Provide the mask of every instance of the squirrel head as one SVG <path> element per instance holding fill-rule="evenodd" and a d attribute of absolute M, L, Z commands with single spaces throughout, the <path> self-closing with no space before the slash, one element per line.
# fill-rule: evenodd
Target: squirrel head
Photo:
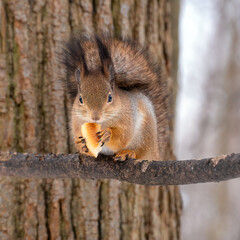
<path fill-rule="evenodd" d="M 76 55 L 76 59 L 80 61 L 76 61 L 75 70 L 75 79 L 77 84 L 78 92 L 73 105 L 73 109 L 72 113 L 77 115 L 78 117 L 87 122 L 95 122 L 100 123 L 105 121 L 114 117 L 114 113 L 117 113 L 120 103 L 116 104 L 118 98 L 115 93 L 115 75 L 114 66 L 112 62 L 111 55 L 107 47 L 100 38 L 96 35 L 94 39 L 95 45 L 98 53 L 95 57 L 94 63 L 97 65 L 93 68 L 91 65 L 91 61 L 89 61 L 88 56 L 87 48 L 82 46 L 81 42 L 76 46 L 73 44 L 75 51 L 68 51 L 71 56 Z"/>
<path fill-rule="evenodd" d="M 112 63 L 108 61 L 105 61 L 102 66 L 100 70 L 89 72 L 83 67 L 78 68 L 75 73 L 75 78 L 78 85 L 78 93 L 73 106 L 73 112 L 85 121 L 90 122 L 95 122 L 100 123 L 114 117 L 114 112 L 117 100 L 115 94 L 115 80 L 114 67 Z"/>

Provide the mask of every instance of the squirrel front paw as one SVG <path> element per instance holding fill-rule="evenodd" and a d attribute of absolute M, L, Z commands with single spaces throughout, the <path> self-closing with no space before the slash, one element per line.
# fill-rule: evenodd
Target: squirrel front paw
<path fill-rule="evenodd" d="M 79 153 L 90 156 L 92 156 L 89 151 L 89 150 L 86 145 L 86 139 L 80 136 L 75 142 L 76 145 L 78 150 L 79 150 Z"/>
<path fill-rule="evenodd" d="M 103 130 L 96 133 L 96 134 L 99 144 L 100 142 L 102 147 L 106 142 L 110 141 L 112 134 L 112 130 L 109 128 L 107 128 Z"/>
<path fill-rule="evenodd" d="M 121 150 L 114 156 L 114 160 L 117 161 L 124 161 L 128 159 L 134 159 L 136 158 L 136 154 L 134 150 Z"/>

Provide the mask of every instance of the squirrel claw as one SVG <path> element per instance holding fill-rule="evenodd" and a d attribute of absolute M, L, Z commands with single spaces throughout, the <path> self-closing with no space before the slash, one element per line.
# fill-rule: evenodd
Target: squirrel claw
<path fill-rule="evenodd" d="M 120 151 L 114 156 L 114 160 L 117 161 L 124 161 L 128 159 L 134 159 L 136 158 L 136 154 L 135 151 L 131 150 L 122 150 Z"/>
<path fill-rule="evenodd" d="M 74 142 L 77 144 L 81 144 L 79 143 L 84 144 L 86 143 L 86 142 L 85 138 L 81 137 L 77 137 L 79 138 Z"/>
<path fill-rule="evenodd" d="M 77 137 L 79 138 L 74 142 L 77 144 L 77 148 L 80 154 L 82 154 L 92 156 L 89 152 L 89 150 L 86 145 L 86 141 L 85 138 L 81 137 Z"/>
<path fill-rule="evenodd" d="M 102 145 L 109 141 L 110 141 L 111 136 L 112 134 L 112 130 L 109 128 L 107 128 L 101 131 L 96 133 L 96 135 L 98 139 L 98 143 L 100 143 L 101 141 Z"/>

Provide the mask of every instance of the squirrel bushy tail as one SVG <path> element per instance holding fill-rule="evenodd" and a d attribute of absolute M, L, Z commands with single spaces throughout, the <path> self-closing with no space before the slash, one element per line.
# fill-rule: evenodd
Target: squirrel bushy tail
<path fill-rule="evenodd" d="M 101 67 L 101 59 L 106 51 L 102 51 L 102 48 L 106 48 L 108 52 L 114 67 L 116 85 L 120 88 L 127 90 L 131 90 L 135 88 L 140 88 L 144 89 L 150 85 L 156 86 L 156 82 L 160 81 L 160 71 L 159 67 L 148 54 L 148 52 L 137 44 L 128 39 L 118 38 L 114 38 L 108 35 L 92 35 L 74 34 L 65 45 L 63 51 L 63 55 L 62 59 L 67 71 L 67 79 L 68 91 L 74 99 L 77 93 L 76 81 L 69 80 L 79 66 L 79 65 L 83 65 L 85 70 L 89 72 L 97 70 Z"/>

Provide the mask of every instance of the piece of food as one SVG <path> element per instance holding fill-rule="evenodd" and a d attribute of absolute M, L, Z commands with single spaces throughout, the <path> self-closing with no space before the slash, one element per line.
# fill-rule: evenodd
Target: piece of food
<path fill-rule="evenodd" d="M 81 127 L 82 136 L 86 139 L 86 145 L 89 150 L 93 155 L 96 159 L 98 155 L 98 154 L 101 150 L 102 149 L 101 145 L 102 144 L 97 141 L 99 140 L 95 134 L 101 130 L 101 126 L 100 124 L 92 123 L 84 123 Z"/>

